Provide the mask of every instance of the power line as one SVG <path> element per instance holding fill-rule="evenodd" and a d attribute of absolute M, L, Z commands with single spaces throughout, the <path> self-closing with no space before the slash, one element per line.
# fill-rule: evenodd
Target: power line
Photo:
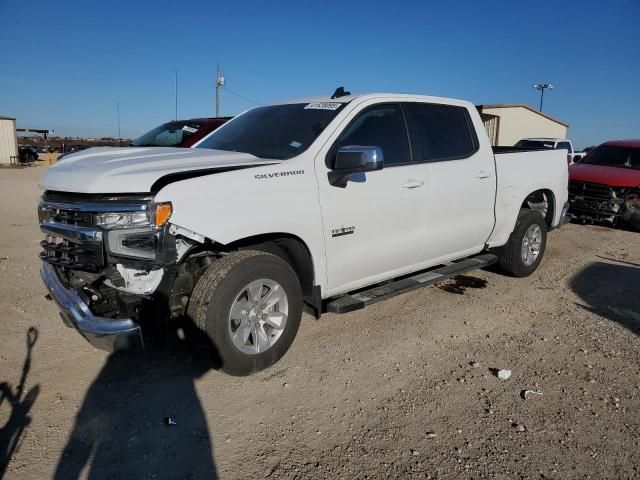
<path fill-rule="evenodd" d="M 253 104 L 259 106 L 262 104 L 258 102 L 257 102 L 242 95 L 229 89 L 225 86 L 221 87 L 226 91 L 238 97 L 243 99 L 248 102 Z"/>

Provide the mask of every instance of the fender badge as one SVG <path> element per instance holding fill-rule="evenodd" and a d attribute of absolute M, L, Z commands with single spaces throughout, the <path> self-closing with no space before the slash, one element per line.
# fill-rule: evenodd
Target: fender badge
<path fill-rule="evenodd" d="M 331 232 L 332 237 L 337 237 L 352 234 L 355 232 L 355 226 L 351 226 L 347 227 L 343 227 L 335 229 L 332 229 Z"/>

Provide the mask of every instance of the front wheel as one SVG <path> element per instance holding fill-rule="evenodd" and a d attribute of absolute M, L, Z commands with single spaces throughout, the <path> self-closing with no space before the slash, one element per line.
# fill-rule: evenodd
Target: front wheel
<path fill-rule="evenodd" d="M 299 327 L 302 313 L 302 294 L 299 279 L 289 264 L 277 256 L 259 251 L 245 250 L 230 253 L 213 264 L 198 281 L 189 300 L 187 314 L 200 336 L 200 341 L 196 340 L 197 346 L 224 372 L 232 375 L 243 376 L 267 368 L 275 363 L 284 355 L 291 345 Z"/>
<path fill-rule="evenodd" d="M 521 209 L 513 232 L 509 238 L 508 242 L 502 249 L 500 253 L 499 258 L 501 268 L 509 274 L 518 277 L 525 277 L 531 275 L 538 267 L 542 259 L 546 247 L 547 229 L 545 221 L 539 211 L 526 209 Z"/>

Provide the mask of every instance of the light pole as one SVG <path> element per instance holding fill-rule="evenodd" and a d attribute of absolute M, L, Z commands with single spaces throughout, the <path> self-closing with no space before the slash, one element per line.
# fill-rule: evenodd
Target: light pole
<path fill-rule="evenodd" d="M 119 102 L 116 101 L 117 114 L 118 132 L 118 146 L 121 146 L 121 137 L 120 118 L 120 113 Z"/>
<path fill-rule="evenodd" d="M 533 87 L 541 92 L 540 102 L 540 106 L 539 111 L 542 112 L 543 100 L 545 88 L 550 90 L 554 88 L 552 84 L 548 83 L 543 83 L 545 84 L 534 84 Z"/>
<path fill-rule="evenodd" d="M 225 80 L 223 75 L 219 64 L 217 64 L 216 83 L 216 117 L 219 117 L 220 113 L 219 102 L 219 91 L 220 87 L 223 87 L 225 83 Z"/>

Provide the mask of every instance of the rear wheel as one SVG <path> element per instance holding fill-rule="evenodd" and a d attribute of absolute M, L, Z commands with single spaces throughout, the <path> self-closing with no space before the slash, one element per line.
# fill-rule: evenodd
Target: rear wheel
<path fill-rule="evenodd" d="M 543 257 L 546 245 L 547 229 L 546 224 L 543 217 L 539 211 L 526 209 L 521 209 L 514 230 L 511 235 L 508 242 L 503 248 L 499 259 L 501 268 L 509 274 L 518 277 L 524 277 L 533 273 L 539 265 Z"/>
<path fill-rule="evenodd" d="M 231 253 L 214 263 L 201 277 L 195 287 L 189 302 L 187 313 L 195 328 L 202 334 L 197 346 L 225 372 L 232 375 L 247 375 L 273 365 L 284 355 L 291 345 L 299 327 L 302 311 L 302 291 L 297 276 L 289 264 L 277 256 L 259 251 L 246 250 Z"/>

